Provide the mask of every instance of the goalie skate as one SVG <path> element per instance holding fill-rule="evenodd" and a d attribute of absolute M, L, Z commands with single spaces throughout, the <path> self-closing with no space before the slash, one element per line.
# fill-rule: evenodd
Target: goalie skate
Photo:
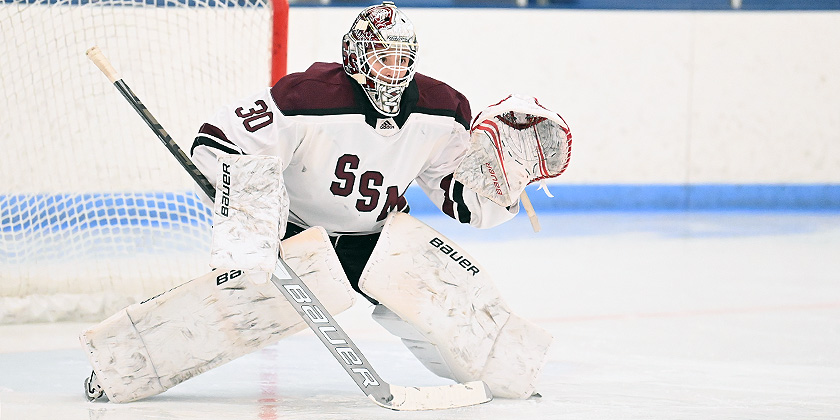
<path fill-rule="evenodd" d="M 107 401 L 108 398 L 100 384 L 94 372 L 92 372 L 90 376 L 84 380 L 85 393 L 88 401 Z"/>

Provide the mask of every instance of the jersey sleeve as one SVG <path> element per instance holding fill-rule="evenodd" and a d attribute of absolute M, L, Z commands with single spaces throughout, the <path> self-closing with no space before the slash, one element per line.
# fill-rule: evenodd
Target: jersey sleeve
<path fill-rule="evenodd" d="M 217 185 L 218 167 L 216 163 L 219 155 L 227 154 L 270 155 L 280 157 L 283 163 L 283 169 L 287 168 L 295 150 L 303 138 L 302 130 L 288 118 L 284 117 L 274 102 L 268 88 L 252 95 L 222 107 L 206 122 L 200 127 L 189 153 L 194 163 L 213 185 Z M 212 207 L 212 203 L 200 189 L 198 194 L 204 203 Z"/>
<path fill-rule="evenodd" d="M 488 199 L 477 194 L 454 179 L 453 174 L 468 150 L 469 133 L 461 124 L 455 123 L 450 136 L 441 143 L 424 170 L 416 179 L 417 183 L 435 205 L 451 218 L 478 228 L 490 228 L 501 224 L 513 218 L 519 212 L 519 202 L 507 208 L 500 206 Z"/>

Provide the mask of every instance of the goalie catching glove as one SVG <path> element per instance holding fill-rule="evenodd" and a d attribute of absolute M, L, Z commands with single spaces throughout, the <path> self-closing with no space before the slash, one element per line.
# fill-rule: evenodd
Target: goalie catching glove
<path fill-rule="evenodd" d="M 516 95 L 511 95 L 500 102 L 487 108 L 478 114 L 471 126 L 470 146 L 466 156 L 455 171 L 454 177 L 468 188 L 502 206 L 510 206 L 516 203 L 526 186 L 534 182 L 558 176 L 567 168 L 570 158 L 572 137 L 568 126 L 560 115 L 545 108 L 535 98 Z"/>

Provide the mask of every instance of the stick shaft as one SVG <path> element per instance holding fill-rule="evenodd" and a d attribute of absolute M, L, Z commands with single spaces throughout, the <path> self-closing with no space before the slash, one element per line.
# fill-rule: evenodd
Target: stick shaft
<path fill-rule="evenodd" d="M 86 53 L 94 63 L 108 78 L 151 129 L 180 164 L 211 200 L 215 198 L 215 188 L 194 164 L 191 160 L 171 137 L 136 95 L 131 90 L 129 86 L 120 78 L 117 72 L 98 47 L 92 47 Z"/>
<path fill-rule="evenodd" d="M 180 164 L 208 197 L 213 201 L 215 197 L 215 188 L 185 153 L 171 137 L 145 106 L 122 79 L 115 81 L 114 85 L 126 99 L 151 129 Z"/>
<path fill-rule="evenodd" d="M 528 216 L 534 232 L 539 232 L 541 228 L 539 222 L 538 218 L 534 209 L 526 192 L 525 193 L 524 189 L 520 196 L 520 201 L 525 209 Z"/>

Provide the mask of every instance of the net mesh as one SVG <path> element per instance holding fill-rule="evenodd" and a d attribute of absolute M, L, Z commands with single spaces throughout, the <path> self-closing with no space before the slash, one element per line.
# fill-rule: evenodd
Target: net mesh
<path fill-rule="evenodd" d="M 270 84 L 272 11 L 268 0 L 235 1 L 28 1 L 6 1 L 0 4 L 0 27 L 4 42 L 0 43 L 0 104 L 0 142 L 3 146 L 0 180 L 0 323 L 39 322 L 63 320 L 99 320 L 127 305 L 164 291 L 208 271 L 211 214 L 195 194 L 192 180 L 113 86 L 85 56 L 86 49 L 98 45 L 133 90 L 184 151 L 189 151 L 196 130 L 219 106 Z"/>

